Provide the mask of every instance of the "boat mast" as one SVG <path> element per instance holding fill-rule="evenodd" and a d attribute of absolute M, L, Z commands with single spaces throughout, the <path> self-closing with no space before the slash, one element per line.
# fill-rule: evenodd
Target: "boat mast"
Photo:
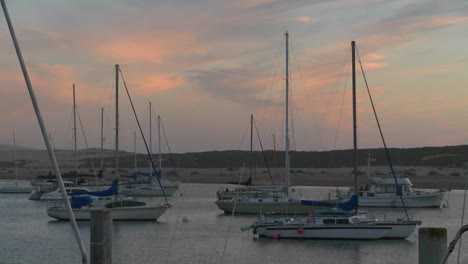
<path fill-rule="evenodd" d="M 250 175 L 249 173 L 250 179 L 252 176 L 253 159 L 253 114 L 251 114 L 250 127 L 251 125 L 250 142 Z"/>
<path fill-rule="evenodd" d="M 152 146 L 153 146 L 152 141 L 152 104 L 153 103 L 149 102 L 149 131 L 150 153 L 150 157 L 151 155 L 149 162 L 149 178 L 151 182 L 153 170 L 151 159 L 152 161 L 152 153 L 153 155 Z"/>
<path fill-rule="evenodd" d="M 288 43 L 288 39 L 289 35 L 287 31 L 286 31 L 285 35 L 286 47 L 286 63 L 285 74 L 286 96 L 286 102 L 285 135 L 285 171 L 286 169 L 285 178 L 285 183 L 286 193 L 288 193 L 289 185 L 290 166 L 289 147 L 289 112 L 288 108 L 289 104 L 289 64 Z"/>
<path fill-rule="evenodd" d="M 161 119 L 159 115 L 158 116 L 158 144 L 159 162 L 159 173 L 160 173 L 159 177 L 162 178 L 162 161 L 161 144 Z"/>
<path fill-rule="evenodd" d="M 137 159 L 136 144 L 136 140 L 137 140 L 136 136 L 136 132 L 134 130 L 134 156 L 135 172 L 135 177 L 137 174 Z"/>
<path fill-rule="evenodd" d="M 103 118 L 104 108 L 101 108 L 101 141 L 100 158 L 100 167 L 101 175 L 102 177 L 103 167 L 103 145 L 104 141 L 103 134 Z"/>
<path fill-rule="evenodd" d="M 16 148 L 15 132 L 13 130 L 13 140 L 14 146 L 13 151 L 14 149 L 13 154 L 14 158 L 15 172 L 16 184 L 16 188 L 18 188 L 18 178 L 17 165 Z"/>
<path fill-rule="evenodd" d="M 4 0 L 0 0 L 12 39 L 23 74 L 26 83 L 33 107 L 35 111 L 36 115 L 46 147 L 47 147 L 49 158 L 54 168 L 56 175 L 59 187 L 61 190 L 63 199 L 69 215 L 71 216 L 70 219 L 75 236 L 79 246 L 83 264 L 89 263 L 87 258 L 86 249 L 82 240 L 80 234 L 69 200 L 67 196 L 58 164 L 57 160 L 53 151 L 50 141 L 48 137 L 48 133 L 43 120 L 33 88 L 30 80 L 29 76 L 14 30 L 9 14 L 6 4 Z"/>
<path fill-rule="evenodd" d="M 73 106 L 74 124 L 74 129 L 73 127 L 74 135 L 74 149 L 75 167 L 75 173 L 77 177 L 77 135 L 76 118 L 76 109 L 75 92 L 75 84 L 73 84 Z"/>
<path fill-rule="evenodd" d="M 357 196 L 358 192 L 358 186 L 357 181 L 358 173 L 357 162 L 358 164 L 357 153 L 357 126 L 356 105 L 356 85 L 355 58 L 355 41 L 351 41 L 352 57 L 352 81 L 353 113 L 353 154 L 354 172 L 353 170 L 354 178 L 354 191 Z M 356 214 L 358 210 L 356 207 Z"/>
<path fill-rule="evenodd" d="M 115 86 L 116 92 L 116 114 L 115 118 L 116 124 L 115 132 L 116 130 L 115 139 L 115 167 L 117 175 L 118 177 L 119 175 L 119 116 L 118 109 L 119 109 L 118 105 L 119 101 L 118 96 L 119 72 L 119 64 L 115 64 L 115 76 L 116 88 Z"/>

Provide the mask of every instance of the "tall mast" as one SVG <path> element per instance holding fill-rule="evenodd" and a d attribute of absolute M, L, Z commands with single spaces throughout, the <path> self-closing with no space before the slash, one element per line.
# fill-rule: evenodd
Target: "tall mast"
<path fill-rule="evenodd" d="M 356 105 L 356 81 L 355 60 L 355 41 L 351 41 L 352 57 L 352 81 L 353 113 L 353 154 L 354 172 L 353 170 L 354 178 L 354 187 L 355 193 L 357 196 L 358 188 L 357 180 L 358 174 L 358 169 L 357 165 L 358 161 L 357 154 L 357 126 Z M 356 207 L 356 214 L 358 210 Z"/>
<path fill-rule="evenodd" d="M 285 178 L 285 182 L 286 192 L 288 192 L 289 184 L 290 167 L 289 146 L 289 109 L 288 111 L 289 103 L 289 64 L 288 43 L 288 39 L 289 35 L 287 31 L 286 31 L 285 35 L 286 47 L 286 62 L 285 75 L 286 97 L 286 110 L 285 117 L 286 115 L 285 122 L 285 171 L 286 169 Z"/>
<path fill-rule="evenodd" d="M 161 119 L 159 115 L 158 116 L 158 144 L 159 162 L 159 169 L 160 177 L 162 177 L 162 161 L 161 144 Z"/>
<path fill-rule="evenodd" d="M 16 149 L 16 144 L 15 133 L 13 130 L 13 139 L 14 147 L 13 151 L 14 150 L 13 154 L 14 158 L 15 172 L 16 184 L 16 188 L 18 188 L 18 177 L 17 166 Z"/>
<path fill-rule="evenodd" d="M 41 131 L 45 144 L 47 148 L 50 160 L 54 168 L 55 172 L 57 176 L 57 181 L 62 194 L 63 199 L 67 209 L 68 214 L 71 216 L 70 219 L 76 239 L 79 245 L 80 250 L 83 264 L 87 264 L 88 260 L 85 247 L 82 239 L 71 207 L 70 202 L 67 196 L 58 164 L 57 160 L 53 151 L 49 138 L 47 137 L 48 133 L 43 120 L 29 76 L 14 30 L 9 14 L 6 4 L 4 0 L 0 0 L 8 26 L 10 33 L 15 49 L 19 62 L 31 100 Z"/>
<path fill-rule="evenodd" d="M 77 173 L 77 135 L 76 118 L 76 109 L 75 92 L 75 84 L 73 84 L 73 106 L 74 124 L 74 129 L 73 127 L 74 135 L 74 146 L 75 170 L 76 175 Z"/>
<path fill-rule="evenodd" d="M 136 140 L 137 140 L 136 136 L 136 132 L 134 130 L 134 156 L 135 172 L 135 177 L 137 174 L 137 159 L 136 144 Z"/>
<path fill-rule="evenodd" d="M 149 160 L 149 176 L 150 180 L 152 179 L 153 169 L 151 159 L 152 161 L 152 153 L 153 155 L 152 146 L 153 146 L 152 141 L 152 104 L 153 103 L 149 102 L 149 134 L 150 156 L 151 156 Z"/>
<path fill-rule="evenodd" d="M 119 173 L 119 115 L 118 111 L 119 107 L 118 91 L 119 81 L 119 64 L 115 64 L 115 76 L 116 80 L 115 81 L 116 85 L 115 90 L 116 88 L 116 114 L 115 118 L 116 122 L 115 133 L 116 131 L 115 138 L 115 167 L 117 175 L 118 177 Z"/>
<path fill-rule="evenodd" d="M 103 118 L 104 108 L 101 108 L 101 141 L 100 158 L 100 168 L 101 174 L 102 176 L 103 168 L 103 145 L 104 141 L 103 128 Z"/>
<path fill-rule="evenodd" d="M 250 172 L 249 176 L 252 177 L 253 158 L 253 114 L 251 114 L 250 127 L 251 125 L 250 142 Z"/>

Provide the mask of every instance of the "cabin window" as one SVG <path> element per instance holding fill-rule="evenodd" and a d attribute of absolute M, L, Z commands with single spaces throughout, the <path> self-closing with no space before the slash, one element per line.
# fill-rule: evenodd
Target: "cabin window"
<path fill-rule="evenodd" d="M 290 202 L 294 201 L 292 199 L 288 199 L 289 203 Z"/>
<path fill-rule="evenodd" d="M 323 219 L 323 224 L 335 224 L 335 219 Z"/>
<path fill-rule="evenodd" d="M 390 193 L 394 193 L 395 192 L 395 188 L 392 186 L 388 186 L 387 189 L 387 191 L 385 192 Z"/>
<path fill-rule="evenodd" d="M 402 194 L 402 186 L 398 186 L 397 189 L 396 195 L 397 194 L 399 196 L 403 195 Z"/>
<path fill-rule="evenodd" d="M 385 191 L 385 187 L 376 187 L 376 193 L 384 193 Z"/>
<path fill-rule="evenodd" d="M 349 224 L 349 223 L 348 219 L 337 219 L 336 222 L 338 224 Z"/>
<path fill-rule="evenodd" d="M 278 199 L 274 199 L 275 202 L 278 202 Z"/>
<path fill-rule="evenodd" d="M 263 202 L 263 200 L 262 199 L 258 199 L 258 202 Z"/>
<path fill-rule="evenodd" d="M 242 199 L 238 199 L 239 203 L 241 200 Z"/>

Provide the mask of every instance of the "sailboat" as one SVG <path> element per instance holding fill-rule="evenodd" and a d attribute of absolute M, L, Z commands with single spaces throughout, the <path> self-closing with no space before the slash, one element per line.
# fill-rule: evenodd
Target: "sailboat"
<path fill-rule="evenodd" d="M 289 148 L 290 144 L 289 139 L 289 69 L 289 64 L 288 43 L 289 35 L 287 31 L 285 32 L 286 52 L 286 64 L 285 79 L 286 101 L 285 106 L 286 112 L 285 123 L 285 166 L 284 185 L 256 186 L 246 186 L 232 190 L 226 189 L 217 192 L 218 200 L 215 202 L 218 207 L 226 213 L 230 213 L 249 214 L 308 214 L 318 207 L 312 206 L 308 206 L 301 203 L 302 199 L 300 197 L 292 196 L 289 192 L 289 183 L 290 165 Z"/>
<path fill-rule="evenodd" d="M 103 181 L 99 181 L 97 175 L 85 174 L 78 173 L 78 160 L 77 137 L 77 122 L 76 118 L 77 110 L 75 96 L 75 83 L 72 87 L 73 91 L 73 117 L 74 157 L 74 170 L 64 174 L 61 176 L 71 180 L 64 182 L 67 195 L 68 194 L 76 193 L 75 194 L 86 192 L 90 189 L 99 189 L 104 186 L 108 186 L 110 184 Z M 55 176 L 52 176 L 48 179 L 42 179 L 38 177 L 32 181 L 34 188 L 31 192 L 29 198 L 31 200 L 61 200 L 62 198 L 61 190 L 55 182 Z M 94 177 L 94 181 L 88 181 L 86 177 Z M 87 186 L 85 187 L 87 188 L 78 186 L 79 185 Z M 101 176 L 102 172 L 100 172 Z"/>
<path fill-rule="evenodd" d="M 112 219 L 116 221 L 121 220 L 157 220 L 170 206 L 166 204 L 164 205 L 150 205 L 144 202 L 134 200 L 130 198 L 118 195 L 118 181 L 116 178 L 109 189 L 98 191 L 89 191 L 75 195 L 71 194 L 70 200 L 74 215 L 76 220 L 91 220 L 91 211 L 101 208 L 101 209 L 106 208 L 112 209 Z M 59 220 L 69 220 L 69 215 L 62 201 L 56 203 L 50 203 L 47 210 L 48 216 Z"/>
<path fill-rule="evenodd" d="M 121 192 L 123 194 L 129 196 L 145 196 L 150 197 L 167 196 L 171 196 L 177 191 L 178 187 L 178 183 L 172 182 L 161 178 L 162 171 L 161 152 L 160 120 L 160 116 L 158 114 L 158 130 L 159 152 L 159 169 L 156 176 L 160 178 L 161 185 L 157 182 L 153 182 L 152 176 L 154 175 L 151 159 L 149 163 L 150 163 L 149 174 L 138 173 L 136 169 L 133 176 L 134 180 L 127 182 Z M 151 116 L 151 102 L 149 103 L 150 115 L 150 153 L 152 153 L 152 139 Z M 140 179 L 139 175 L 143 175 L 147 177 L 144 180 Z"/>
<path fill-rule="evenodd" d="M 110 189 L 103 191 L 90 191 L 82 195 L 72 196 L 71 201 L 74 213 L 77 220 L 90 220 L 90 211 L 94 208 L 108 208 L 112 209 L 112 218 L 115 220 L 157 220 L 167 209 L 171 207 L 169 204 L 150 204 L 132 199 L 125 198 L 119 195 L 118 188 L 118 181 L 116 177 Z M 116 135 L 115 140 L 116 144 L 115 149 L 115 165 L 117 176 L 119 175 L 119 157 L 118 153 L 119 147 L 119 132 L 118 96 L 119 78 L 119 65 L 115 64 L 116 84 Z M 68 220 L 69 215 L 66 209 L 63 205 L 56 205 L 52 203 L 47 210 L 48 216 L 61 220 Z M 104 198 L 95 200 L 90 196 L 99 196 Z"/>
<path fill-rule="evenodd" d="M 401 220 L 389 221 L 381 221 L 374 217 L 370 217 L 366 214 L 362 213 L 358 213 L 358 206 L 353 210 L 332 208 L 325 210 L 319 210 L 304 217 L 290 218 L 286 217 L 267 220 L 262 216 L 250 226 L 242 228 L 243 231 L 252 229 L 255 236 L 276 238 L 329 239 L 405 239 L 413 233 L 417 225 L 421 225 L 420 221 Z M 355 42 L 351 42 L 352 51 L 353 109 L 354 172 L 355 185 L 357 185 L 358 168 L 357 167 L 357 146 L 356 111 L 356 92 L 355 69 Z M 351 198 L 358 201 L 358 196 L 356 192 Z"/>
<path fill-rule="evenodd" d="M 13 148 L 14 162 L 15 170 L 14 168 L 15 176 L 15 180 L 14 184 L 0 186 L 0 193 L 30 193 L 32 189 L 32 185 L 20 185 L 18 181 L 18 171 L 17 167 L 16 148 L 16 143 L 15 134 L 13 131 Z"/>

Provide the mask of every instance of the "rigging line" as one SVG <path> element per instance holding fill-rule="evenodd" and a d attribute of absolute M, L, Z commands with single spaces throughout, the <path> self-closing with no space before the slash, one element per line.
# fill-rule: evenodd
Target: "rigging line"
<path fill-rule="evenodd" d="M 465 211 L 466 202 L 468 183 L 468 170 L 467 172 L 465 168 L 465 183 L 464 194 L 462 211 L 461 224 L 460 226 L 463 227 L 464 223 Z M 460 263 L 461 247 L 462 242 L 461 244 L 462 237 L 460 237 L 460 241 L 458 250 L 457 259 L 457 264 Z"/>
<path fill-rule="evenodd" d="M 390 156 L 384 137 L 376 111 L 373 101 L 365 74 L 357 47 L 356 45 L 356 51 L 363 76 L 367 90 L 374 114 L 379 130 L 380 135 L 383 143 L 387 159 L 395 182 L 396 187 L 397 191 L 400 187 L 397 180 Z M 401 190 L 401 192 L 399 196 L 403 206 L 407 219 L 410 220 L 409 217 L 406 206 L 405 205 L 403 197 L 403 190 Z M 398 190 L 397 193 L 398 195 Z"/>
<path fill-rule="evenodd" d="M 244 126 L 244 129 L 242 134 L 241 139 L 237 148 L 238 151 L 239 149 L 240 151 L 241 147 L 245 141 L 246 135 L 247 135 L 248 127 L 246 126 Z"/>
<path fill-rule="evenodd" d="M 323 131 L 332 123 L 332 113 L 335 112 L 336 108 L 331 106 L 339 106 L 340 96 L 339 98 L 338 93 L 333 92 L 329 93 L 325 101 L 327 108 L 323 109 L 325 114 L 319 117 L 318 128 L 319 133 L 317 134 L 316 138 L 319 145 L 317 146 L 323 146 L 321 147 L 328 146 L 329 149 L 331 146 L 335 147 L 336 142 L 336 138 L 331 137 L 331 138 L 325 137 L 329 134 L 323 135 Z M 344 56 L 344 61 L 338 64 L 340 65 L 344 65 L 344 71 L 349 70 L 349 66 L 350 62 L 349 58 L 350 56 L 348 52 L 346 52 L 346 56 Z M 334 78 L 336 79 L 332 87 L 337 87 L 340 80 L 339 78 L 335 78 L 339 75 L 335 74 L 328 78 Z M 341 98 L 341 108 L 344 104 L 344 98 L 347 90 L 344 90 L 343 96 Z M 345 88 L 347 83 L 345 82 Z M 330 142 L 330 146 L 328 145 Z"/>
<path fill-rule="evenodd" d="M 345 80 L 343 88 L 343 94 L 340 108 L 339 113 L 338 125 L 336 130 L 335 137 L 333 144 L 333 150 L 335 150 L 339 135 L 341 124 L 343 112 L 345 101 L 346 91 L 348 90 L 347 87 L 349 75 L 350 65 L 349 55 L 348 54 L 346 58 L 347 62 L 345 67 L 346 69 L 346 73 Z"/>
<path fill-rule="evenodd" d="M 109 129 L 111 116 L 113 116 L 111 117 L 115 116 L 115 112 L 111 115 L 113 110 L 114 112 L 116 107 L 112 107 L 112 103 L 113 104 L 115 100 L 114 99 L 115 79 L 114 76 L 112 79 L 111 89 L 109 89 L 110 96 L 107 105 L 109 111 L 106 111 L 106 113 L 110 113 L 106 115 L 106 122 L 105 129 L 106 133 L 104 139 L 104 144 L 106 143 L 105 138 L 109 137 L 109 134 L 108 134 L 111 130 Z M 114 74 L 109 74 L 109 76 L 113 76 L 113 75 Z"/>
<path fill-rule="evenodd" d="M 175 163 L 174 158 L 172 154 L 171 150 L 167 137 L 164 127 L 163 121 L 161 117 L 160 118 L 161 128 L 163 133 L 166 144 L 168 150 L 169 156 L 169 161 L 170 165 L 175 168 Z"/>
<path fill-rule="evenodd" d="M 234 203 L 233 210 L 232 210 L 230 222 L 228 228 L 228 232 L 224 246 L 224 247 L 220 263 L 222 264 L 223 262 L 229 238 L 232 224 L 236 207 L 238 198 L 239 191 L 241 188 L 242 177 L 244 172 L 245 164 L 245 162 L 244 161 L 242 168 L 239 181 L 238 186 L 236 189 L 235 201 Z"/>
<path fill-rule="evenodd" d="M 177 228 L 179 223 L 180 215 L 182 210 L 182 206 L 184 202 L 185 198 L 185 195 L 183 195 L 179 205 L 179 209 L 178 212 L 175 226 L 171 237 L 168 251 L 166 256 L 166 260 L 165 263 L 168 263 L 169 259 L 172 249 L 174 239 Z M 190 181 L 191 173 L 188 173 L 187 180 L 186 178 L 185 191 L 182 193 L 186 194 L 188 189 L 188 184 Z"/>
<path fill-rule="evenodd" d="M 89 150 L 89 148 L 86 135 L 84 130 L 84 126 L 83 126 L 81 118 L 78 110 L 78 106 L 75 106 L 76 110 L 76 111 L 82 132 L 84 138 L 85 146 L 86 144 L 86 149 Z M 96 182 L 98 181 L 96 172 L 93 160 L 90 155 L 89 157 L 91 164 L 93 172 Z"/>
<path fill-rule="evenodd" d="M 69 131 L 71 126 L 71 122 L 73 115 L 73 108 L 71 112 L 70 112 L 67 124 L 66 135 L 64 139 L 64 144 L 63 142 L 64 149 L 66 145 L 67 147 L 69 142 L 68 143 Z"/>
<path fill-rule="evenodd" d="M 293 103 L 292 80 L 292 76 L 290 72 L 289 77 L 290 75 L 289 82 L 289 95 L 290 93 L 289 100 L 290 111 L 289 109 L 290 114 L 291 130 L 292 146 L 293 144 L 292 149 L 297 150 L 296 147 L 295 126 L 294 128 L 294 116 L 295 108 L 293 107 Z"/>
<path fill-rule="evenodd" d="M 272 99 L 273 91 L 273 84 L 275 81 L 278 71 L 278 65 L 280 61 L 280 59 L 283 55 L 284 47 L 284 42 L 281 38 L 281 45 L 277 45 L 275 44 L 274 46 L 278 47 L 278 51 L 275 53 L 280 55 L 278 56 L 273 56 L 271 67 L 269 72 L 272 73 L 271 78 L 265 79 L 265 87 L 269 86 L 268 90 L 268 93 L 266 97 L 265 102 L 274 102 L 273 97 Z M 260 128 L 262 128 L 265 121 L 265 117 L 267 110 L 264 110 L 259 114 L 260 118 L 259 124 Z M 266 87 L 262 92 L 263 95 L 263 92 L 268 89 Z M 268 85 L 267 86 L 266 82 L 269 81 Z"/>
<path fill-rule="evenodd" d="M 148 155 L 154 171 L 155 175 L 157 175 L 157 173 L 155 165 L 153 159 L 151 155 L 143 132 L 138 118 L 135 110 L 134 105 L 132 100 L 122 72 L 120 68 L 119 67 L 119 71 L 122 78 L 123 83 L 131 105 L 134 115 L 140 131 L 144 144 L 146 148 L 147 152 Z M 167 205 L 168 203 L 169 205 L 168 200 L 163 187 L 159 178 L 160 177 L 156 177 L 157 180 L 159 185 L 160 186 L 166 202 Z"/>
<path fill-rule="evenodd" d="M 264 159 L 265 164 L 267 168 L 270 179 L 273 185 L 275 185 L 270 169 L 270 167 L 267 160 L 263 147 L 259 133 L 256 123 L 254 118 L 254 123 L 257 134 L 257 135 L 262 152 L 262 155 Z"/>

